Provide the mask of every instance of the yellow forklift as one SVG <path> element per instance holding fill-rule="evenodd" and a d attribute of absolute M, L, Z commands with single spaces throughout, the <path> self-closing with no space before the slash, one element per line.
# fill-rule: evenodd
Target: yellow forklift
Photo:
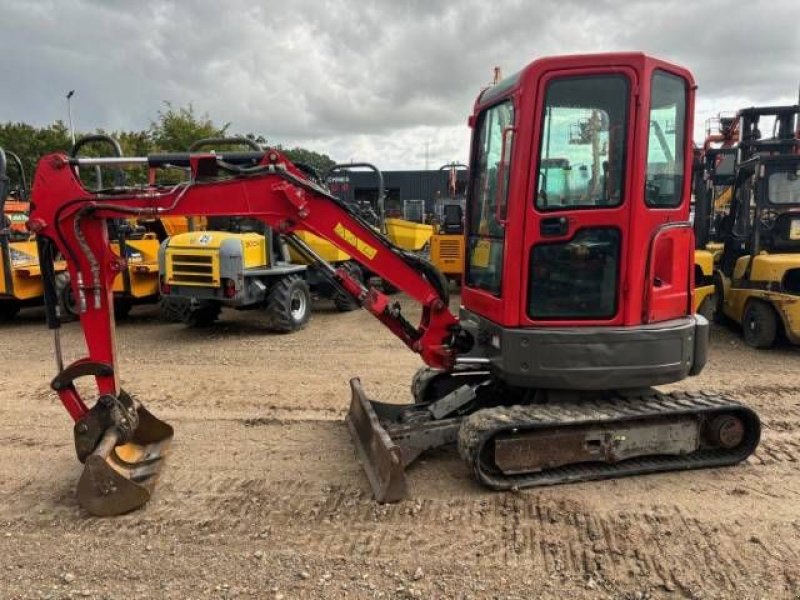
<path fill-rule="evenodd" d="M 730 216 L 721 223 L 721 235 L 724 245 L 718 268 L 715 273 L 716 315 L 719 319 L 729 319 L 741 325 L 744 341 L 754 348 L 770 348 L 782 333 L 792 344 L 800 344 L 800 143 L 797 120 L 800 106 L 750 108 L 739 111 L 740 137 Z M 758 127 L 759 119 L 766 116 L 775 118 L 774 136 L 763 140 Z"/>
<path fill-rule="evenodd" d="M 697 153 L 694 165 L 694 210 L 692 219 L 695 235 L 695 273 L 694 310 L 709 320 L 713 320 L 717 304 L 714 282 L 714 271 L 721 257 L 723 245 L 720 238 L 719 226 L 729 209 L 730 198 L 735 177 L 735 148 L 708 148 L 701 153 Z"/>
<path fill-rule="evenodd" d="M 41 305 L 43 301 L 43 284 L 36 242 L 25 226 L 29 210 L 28 191 L 23 164 L 18 155 L 0 148 L 0 320 L 11 320 L 18 314 L 21 308 Z M 9 175 L 9 158 L 16 170 L 16 179 L 13 183 Z M 66 265 L 63 261 L 58 261 L 55 266 L 56 272 L 63 273 Z"/>

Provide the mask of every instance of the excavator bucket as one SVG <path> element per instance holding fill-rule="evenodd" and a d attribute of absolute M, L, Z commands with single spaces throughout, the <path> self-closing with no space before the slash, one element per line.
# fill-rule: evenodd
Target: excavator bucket
<path fill-rule="evenodd" d="M 78 484 L 77 494 L 80 505 L 89 513 L 96 516 L 112 516 L 126 513 L 145 505 L 149 500 L 174 434 L 171 426 L 155 417 L 140 404 L 136 409 L 138 416 L 138 426 L 127 443 L 119 444 L 119 433 L 112 427 L 106 429 L 98 445 L 84 460 L 85 467 Z"/>

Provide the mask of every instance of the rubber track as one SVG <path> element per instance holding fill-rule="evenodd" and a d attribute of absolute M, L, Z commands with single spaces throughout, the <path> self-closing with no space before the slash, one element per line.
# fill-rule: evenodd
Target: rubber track
<path fill-rule="evenodd" d="M 460 427 L 458 445 L 460 454 L 483 485 L 499 490 L 551 485 L 668 471 L 694 469 L 732 465 L 743 461 L 755 451 L 760 439 L 760 422 L 756 412 L 726 396 L 706 392 L 692 393 L 683 392 L 665 393 L 656 392 L 645 396 L 631 397 L 616 397 L 600 400 L 491 408 L 480 410 L 465 418 Z M 489 463 L 493 453 L 488 445 L 496 435 L 512 431 L 551 430 L 555 428 L 663 418 L 667 420 L 688 415 L 699 417 L 710 417 L 717 413 L 738 414 L 745 424 L 745 438 L 735 449 L 701 449 L 688 455 L 680 456 L 665 455 L 631 458 L 615 464 L 597 463 L 583 463 L 559 467 L 526 474 L 506 475 Z"/>

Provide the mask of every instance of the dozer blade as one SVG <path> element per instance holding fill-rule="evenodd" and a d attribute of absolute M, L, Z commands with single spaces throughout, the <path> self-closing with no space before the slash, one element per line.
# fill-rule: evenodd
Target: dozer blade
<path fill-rule="evenodd" d="M 130 442 L 118 445 L 119 434 L 112 426 L 105 431 L 98 445 L 85 461 L 85 467 L 78 484 L 77 492 L 79 504 L 93 516 L 111 516 L 123 514 L 139 508 L 148 502 L 162 466 L 174 433 L 171 426 L 155 417 L 142 406 L 137 406 L 139 423 Z"/>
<path fill-rule="evenodd" d="M 367 398 L 358 378 L 352 378 L 350 382 L 352 394 L 350 409 L 346 419 L 346 423 L 357 450 L 359 459 L 371 485 L 375 499 L 379 502 L 397 502 L 407 496 L 407 485 L 402 450 L 392 439 L 381 423 L 375 408 L 391 410 L 391 405 L 376 403 Z"/>

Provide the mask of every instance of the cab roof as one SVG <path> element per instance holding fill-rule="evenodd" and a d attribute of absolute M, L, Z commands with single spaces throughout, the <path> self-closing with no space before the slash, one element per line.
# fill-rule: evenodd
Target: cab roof
<path fill-rule="evenodd" d="M 687 69 L 666 61 L 641 52 L 618 52 L 612 53 L 578 54 L 543 57 L 533 61 L 516 73 L 502 80 L 497 84 L 482 90 L 475 103 L 475 112 L 517 92 L 527 83 L 531 83 L 543 73 L 554 70 L 587 69 L 608 67 L 613 71 L 614 67 L 622 68 L 626 67 L 641 71 L 649 69 L 662 68 L 680 75 L 686 79 L 691 87 L 695 87 L 695 82 L 693 76 Z"/>

